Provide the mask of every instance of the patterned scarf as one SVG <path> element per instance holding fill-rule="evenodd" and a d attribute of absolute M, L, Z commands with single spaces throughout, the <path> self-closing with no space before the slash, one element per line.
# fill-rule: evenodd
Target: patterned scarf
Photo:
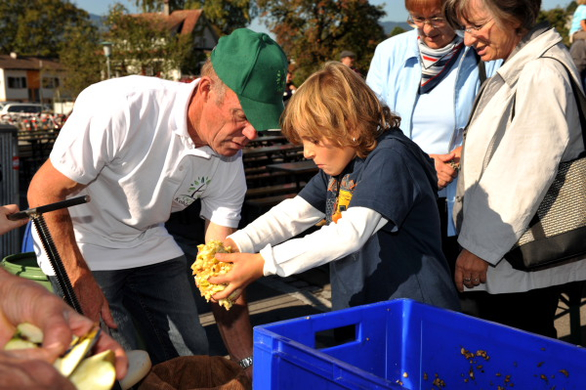
<path fill-rule="evenodd" d="M 422 75 L 419 93 L 424 94 L 432 90 L 435 86 L 441 82 L 448 72 L 464 46 L 463 39 L 457 35 L 451 43 L 440 49 L 431 49 L 418 37 L 419 48 L 422 66 Z"/>

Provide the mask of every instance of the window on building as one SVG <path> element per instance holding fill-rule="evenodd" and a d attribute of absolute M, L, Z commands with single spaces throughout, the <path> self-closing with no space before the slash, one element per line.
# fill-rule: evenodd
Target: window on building
<path fill-rule="evenodd" d="M 27 84 L 26 79 L 25 77 L 8 77 L 8 88 L 15 89 L 23 89 L 27 88 Z"/>
<path fill-rule="evenodd" d="M 42 86 L 44 88 L 49 89 L 53 88 L 58 88 L 60 85 L 60 81 L 58 77 L 43 77 Z"/>

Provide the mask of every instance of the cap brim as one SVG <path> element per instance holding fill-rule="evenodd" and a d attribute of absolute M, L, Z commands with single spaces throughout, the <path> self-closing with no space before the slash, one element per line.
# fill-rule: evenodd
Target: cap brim
<path fill-rule="evenodd" d="M 282 101 L 275 103 L 270 103 L 255 101 L 239 95 L 239 100 L 248 120 L 257 131 L 264 131 L 274 129 L 280 129 L 280 117 L 284 109 L 284 105 Z"/>

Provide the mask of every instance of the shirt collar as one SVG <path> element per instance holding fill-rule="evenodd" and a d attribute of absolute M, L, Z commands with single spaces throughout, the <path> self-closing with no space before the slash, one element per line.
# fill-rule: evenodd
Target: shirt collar
<path fill-rule="evenodd" d="M 172 131 L 177 135 L 190 139 L 187 128 L 187 114 L 191 98 L 201 79 L 196 79 L 190 83 L 186 83 L 180 86 L 174 105 L 171 117 L 172 119 L 171 123 Z"/>
<path fill-rule="evenodd" d="M 548 23 L 540 23 L 525 36 L 513 51 L 509 57 L 497 71 L 497 72 L 510 87 L 515 84 L 518 79 L 520 74 L 527 63 L 541 57 L 546 51 L 563 41 L 561 37 Z"/>
<path fill-rule="evenodd" d="M 180 87 L 172 113 L 172 120 L 171 125 L 173 133 L 181 138 L 188 149 L 188 153 L 196 156 L 203 157 L 208 159 L 217 154 L 208 146 L 196 147 L 188 132 L 187 125 L 187 119 L 189 106 L 192 96 L 196 89 L 201 79 L 199 78 L 190 83 L 186 83 Z"/>

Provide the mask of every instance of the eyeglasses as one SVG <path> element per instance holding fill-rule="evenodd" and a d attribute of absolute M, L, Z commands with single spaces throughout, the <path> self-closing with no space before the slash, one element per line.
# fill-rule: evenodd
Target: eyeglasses
<path fill-rule="evenodd" d="M 488 20 L 488 21 L 481 25 L 469 26 L 463 26 L 463 31 L 472 35 L 473 36 L 477 37 L 479 35 L 480 31 L 488 27 L 489 23 L 495 20 L 492 18 Z"/>
<path fill-rule="evenodd" d="M 430 18 L 414 17 L 410 15 L 408 19 L 407 18 L 407 23 L 411 26 L 420 28 L 427 24 L 434 28 L 440 28 L 446 26 L 446 20 L 442 17 L 438 16 Z"/>

